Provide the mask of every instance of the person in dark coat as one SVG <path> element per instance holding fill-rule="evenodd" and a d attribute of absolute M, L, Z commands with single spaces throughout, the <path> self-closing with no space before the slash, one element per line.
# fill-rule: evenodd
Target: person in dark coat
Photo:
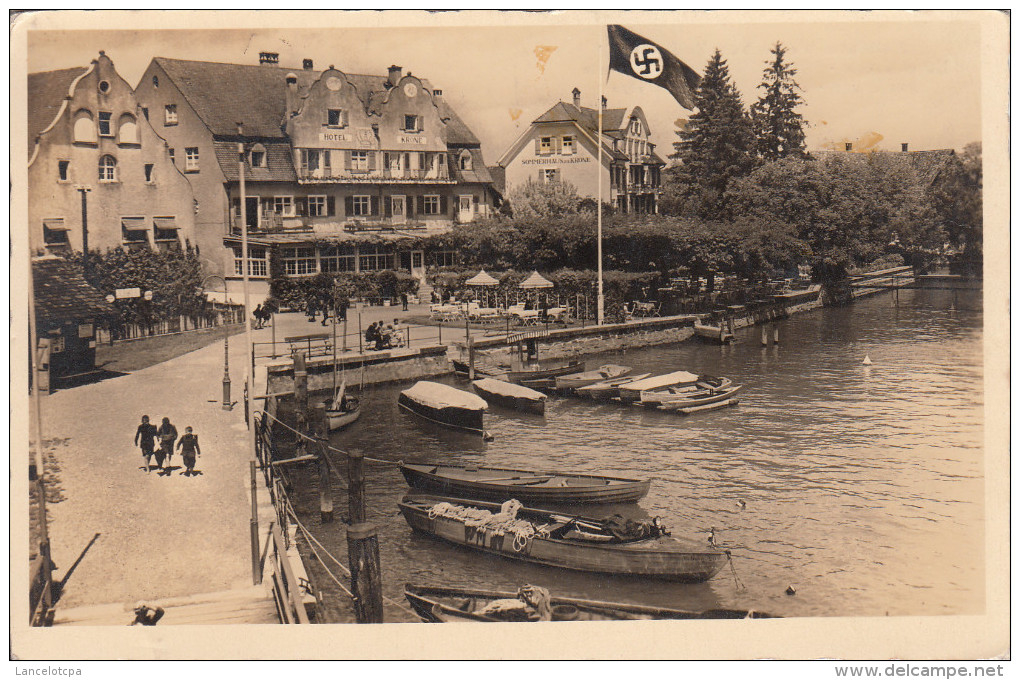
<path fill-rule="evenodd" d="M 402 311 L 408 311 L 408 297 L 407 293 L 401 293 Z"/>
<path fill-rule="evenodd" d="M 263 309 L 261 304 L 258 304 L 253 311 L 253 317 L 255 321 L 255 329 L 261 329 Z"/>
<path fill-rule="evenodd" d="M 186 468 L 184 475 L 191 476 L 195 474 L 194 467 L 196 463 L 196 457 L 200 455 L 200 449 L 197 435 L 193 434 L 192 426 L 186 426 L 185 435 L 181 438 L 177 445 L 181 449 L 182 455 L 182 459 Z"/>
<path fill-rule="evenodd" d="M 147 473 L 149 472 L 151 459 L 154 452 L 154 444 L 157 433 L 156 427 L 150 423 L 148 415 L 143 415 L 140 424 L 137 429 L 134 439 L 134 445 L 140 446 L 145 462 L 145 468 Z"/>
<path fill-rule="evenodd" d="M 177 439 L 178 435 L 176 428 L 170 421 L 168 417 L 164 417 L 160 426 L 157 432 L 160 446 L 159 450 L 155 452 L 158 469 L 163 469 L 164 458 L 168 466 L 174 450 L 174 444 Z"/>

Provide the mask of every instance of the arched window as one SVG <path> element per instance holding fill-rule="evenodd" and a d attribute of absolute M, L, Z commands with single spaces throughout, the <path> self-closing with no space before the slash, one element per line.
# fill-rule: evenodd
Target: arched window
<path fill-rule="evenodd" d="M 88 110 L 80 110 L 75 114 L 73 138 L 75 142 L 81 142 L 94 143 L 98 140 L 95 126 L 92 115 Z"/>
<path fill-rule="evenodd" d="M 256 168 L 266 168 L 266 148 L 261 144 L 257 143 L 250 149 L 250 159 L 249 159 L 251 167 Z"/>
<path fill-rule="evenodd" d="M 116 159 L 110 155 L 103 155 L 99 161 L 99 181 L 104 182 L 112 182 L 116 181 Z"/>
<path fill-rule="evenodd" d="M 133 116 L 125 113 L 120 118 L 118 126 L 119 143 L 124 144 L 139 144 L 137 125 Z"/>
<path fill-rule="evenodd" d="M 459 166 L 461 170 L 468 171 L 472 170 L 472 157 L 470 152 L 466 150 L 463 150 L 459 157 Z"/>

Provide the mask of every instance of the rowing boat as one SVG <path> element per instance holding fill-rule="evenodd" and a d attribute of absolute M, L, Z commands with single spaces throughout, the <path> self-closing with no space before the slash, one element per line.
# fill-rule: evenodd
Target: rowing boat
<path fill-rule="evenodd" d="M 670 538 L 657 518 L 654 522 L 634 522 L 615 516 L 605 520 L 567 516 L 532 508 L 525 508 L 516 500 L 507 501 L 502 505 L 477 501 L 448 500 L 426 496 L 407 496 L 398 505 L 407 522 L 413 529 L 464 547 L 516 560 L 586 572 L 625 576 L 634 576 L 682 582 L 701 582 L 709 580 L 721 570 L 729 558 L 729 552 L 711 547 L 706 549 Z"/>
<path fill-rule="evenodd" d="M 491 378 L 484 378 L 472 382 L 473 389 L 484 399 L 508 407 L 541 415 L 545 413 L 546 395 L 528 387 Z"/>
<path fill-rule="evenodd" d="M 720 344 L 726 344 L 734 341 L 735 337 L 733 333 L 723 325 L 715 326 L 696 322 L 694 325 L 694 331 L 695 335 L 703 340 Z"/>
<path fill-rule="evenodd" d="M 415 385 L 401 392 L 398 401 L 399 405 L 412 413 L 436 423 L 449 427 L 484 434 L 483 417 L 488 405 L 484 400 L 476 395 L 444 384 L 427 381 L 418 381 Z"/>
<path fill-rule="evenodd" d="M 328 423 L 329 430 L 334 431 L 342 429 L 354 422 L 360 417 L 361 411 L 360 399 L 346 395 L 346 381 L 344 381 L 338 389 L 333 399 L 324 401 Z"/>
<path fill-rule="evenodd" d="M 575 389 L 575 394 L 582 397 L 598 400 L 607 400 L 619 396 L 619 389 L 621 385 L 631 382 L 641 380 L 650 376 L 650 372 L 633 376 L 626 376 L 610 380 L 599 382 Z"/>
<path fill-rule="evenodd" d="M 474 369 L 474 375 L 478 378 L 490 377 L 495 379 L 506 380 L 507 376 L 508 366 L 495 365 L 488 362 L 476 362 Z M 471 370 L 468 363 L 454 359 L 452 363 L 455 372 L 458 376 L 466 378 L 470 377 Z"/>
<path fill-rule="evenodd" d="M 677 385 L 652 389 L 641 390 L 639 396 L 640 402 L 643 406 L 655 408 L 661 404 L 697 396 L 708 396 L 730 388 L 732 380 L 724 377 L 700 376 L 692 383 L 681 383 Z"/>
<path fill-rule="evenodd" d="M 676 411 L 683 409 L 702 406 L 727 400 L 731 398 L 742 389 L 742 385 L 737 385 L 720 390 L 703 390 L 677 395 L 678 398 L 662 402 L 657 405 L 660 410 L 669 411 Z"/>
<path fill-rule="evenodd" d="M 546 368 L 538 367 L 517 371 L 508 371 L 505 378 L 510 382 L 527 385 L 532 382 L 543 381 L 553 379 L 559 376 L 576 373 L 584 371 L 585 366 L 583 361 L 571 361 L 564 365 Z"/>
<path fill-rule="evenodd" d="M 563 391 L 573 390 L 596 383 L 623 377 L 630 373 L 631 367 L 608 364 L 600 367 L 596 370 L 565 375 L 556 377 L 555 382 L 556 389 Z"/>
<path fill-rule="evenodd" d="M 524 586 L 516 592 L 511 592 L 451 587 L 406 584 L 404 593 L 408 602 L 423 621 L 431 623 L 468 621 L 491 622 L 550 620 L 554 621 L 575 620 L 602 621 L 633 620 L 735 619 L 777 618 L 772 615 L 751 610 L 721 608 L 699 611 L 691 611 L 662 607 L 554 596 L 536 603 L 535 591 L 541 590 L 530 586 Z"/>
<path fill-rule="evenodd" d="M 677 371 L 671 373 L 649 377 L 644 379 L 623 384 L 619 388 L 619 397 L 621 401 L 628 402 L 638 401 L 641 397 L 641 392 L 685 385 L 693 385 L 698 382 L 700 376 L 686 371 Z"/>
<path fill-rule="evenodd" d="M 400 469 L 408 484 L 417 490 L 444 495 L 501 502 L 513 498 L 529 503 L 540 504 L 620 503 L 637 501 L 648 493 L 650 482 L 646 480 L 486 467 L 475 467 L 451 465 L 402 464 Z"/>

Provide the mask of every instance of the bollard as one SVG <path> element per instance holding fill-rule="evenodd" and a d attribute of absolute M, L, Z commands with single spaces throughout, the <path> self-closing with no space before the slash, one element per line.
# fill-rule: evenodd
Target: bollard
<path fill-rule="evenodd" d="M 359 452 L 350 452 L 348 456 L 348 508 L 351 525 L 347 530 L 348 554 L 356 616 L 359 623 L 379 623 L 383 621 L 381 575 L 376 530 L 374 526 L 366 522 L 364 475 L 364 455 Z"/>
<path fill-rule="evenodd" d="M 333 521 L 333 503 L 329 463 L 327 457 L 327 444 L 329 433 L 329 424 L 325 404 L 321 403 L 314 406 L 312 421 L 315 425 L 316 434 L 319 441 L 318 462 L 320 510 L 321 523 L 325 524 Z"/>

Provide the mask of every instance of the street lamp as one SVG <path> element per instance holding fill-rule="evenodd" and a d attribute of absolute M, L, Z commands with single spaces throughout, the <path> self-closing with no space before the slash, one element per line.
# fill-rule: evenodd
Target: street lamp
<path fill-rule="evenodd" d="M 223 395 L 222 410 L 232 410 L 231 393 L 231 382 L 229 372 L 229 330 L 227 326 L 225 314 L 223 319 L 224 331 L 224 372 L 222 382 Z M 212 279 L 218 279 L 222 281 L 224 288 L 224 303 L 226 303 L 227 297 L 227 285 L 224 277 L 217 275 L 209 275 L 204 278 L 201 285 L 204 293 L 206 282 Z"/>

